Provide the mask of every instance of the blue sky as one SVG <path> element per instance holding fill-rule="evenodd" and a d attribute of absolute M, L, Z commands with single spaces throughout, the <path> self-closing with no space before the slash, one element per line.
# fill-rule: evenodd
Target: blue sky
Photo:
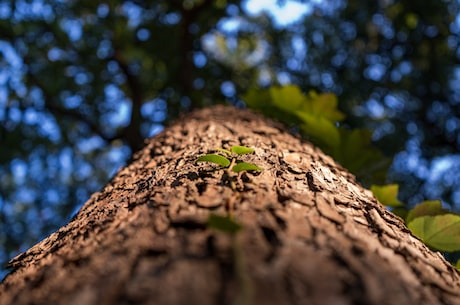
<path fill-rule="evenodd" d="M 311 13 L 313 9 L 312 5 L 309 3 L 302 3 L 295 1 L 264 0 L 248 0 L 243 3 L 243 8 L 248 13 L 252 15 L 257 15 L 263 12 L 267 12 L 279 26 L 285 26 L 289 24 L 297 21 L 301 18 Z M 321 2 L 321 0 L 315 0 L 310 2 L 316 4 Z M 283 4 L 277 4 L 281 2 Z"/>

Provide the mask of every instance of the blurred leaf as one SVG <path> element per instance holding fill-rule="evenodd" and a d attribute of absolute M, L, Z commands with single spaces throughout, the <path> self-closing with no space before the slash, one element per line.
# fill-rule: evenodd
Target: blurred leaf
<path fill-rule="evenodd" d="M 340 161 L 341 161 L 347 164 L 347 168 L 352 169 L 356 169 L 362 167 L 363 164 L 367 162 L 368 156 L 363 156 L 364 153 L 370 154 L 367 150 L 371 144 L 371 138 L 372 134 L 370 131 L 361 129 L 355 129 L 351 130 L 343 129 L 341 131 L 341 143 L 339 151 L 341 156 Z"/>
<path fill-rule="evenodd" d="M 311 113 L 325 118 L 332 122 L 336 122 L 341 121 L 345 118 L 345 115 L 337 109 L 338 104 L 338 100 L 336 95 L 332 93 L 326 93 L 318 94 L 314 91 L 310 91 L 308 95 L 308 104 L 311 105 L 309 110 Z"/>
<path fill-rule="evenodd" d="M 410 223 L 413 219 L 424 216 L 432 216 L 441 215 L 449 213 L 449 211 L 443 208 L 442 207 L 441 201 L 437 200 L 427 200 L 417 205 L 408 212 L 406 219 L 406 223 Z"/>
<path fill-rule="evenodd" d="M 250 108 L 258 110 L 262 110 L 266 107 L 270 107 L 274 108 L 271 102 L 271 99 L 270 94 L 268 90 L 252 88 L 251 89 L 246 92 L 246 93 L 241 96 L 244 101 Z"/>
<path fill-rule="evenodd" d="M 262 168 L 252 163 L 241 162 L 237 164 L 232 168 L 232 171 L 237 173 L 243 171 L 251 171 L 251 170 L 255 171 L 259 171 L 263 170 Z"/>
<path fill-rule="evenodd" d="M 330 154 L 342 165 L 353 173 L 359 178 L 361 182 L 368 181 L 373 181 L 373 183 L 384 182 L 388 168 L 391 163 L 389 159 L 385 157 L 381 151 L 372 145 L 371 138 L 372 134 L 370 131 L 363 129 L 357 129 L 349 130 L 344 128 L 340 128 L 340 146 Z"/>
<path fill-rule="evenodd" d="M 397 199 L 399 185 L 395 184 L 390 184 L 392 185 L 387 185 L 381 186 L 373 185 L 371 186 L 371 190 L 372 192 L 379 201 L 381 203 L 387 206 L 392 207 L 400 207 L 404 205 L 404 204 Z"/>
<path fill-rule="evenodd" d="M 424 216 L 413 219 L 412 221 L 408 223 L 408 227 L 412 232 L 416 236 L 423 240 L 425 244 L 437 250 L 447 252 L 460 251 L 460 215 L 452 214 L 443 214 L 445 215 L 429 216 Z"/>
<path fill-rule="evenodd" d="M 249 154 L 254 152 L 254 149 L 249 147 L 241 146 L 232 146 L 231 149 L 232 152 L 235 153 L 239 155 Z"/>
<path fill-rule="evenodd" d="M 408 28 L 413 29 L 411 30 L 415 29 L 418 23 L 418 16 L 414 13 L 408 13 L 405 17 L 405 21 Z"/>
<path fill-rule="evenodd" d="M 303 94 L 299 87 L 294 85 L 288 85 L 284 86 L 274 86 L 269 89 L 271 100 L 276 107 L 278 108 L 292 113 L 299 109 L 306 106 L 307 102 L 306 98 Z"/>
<path fill-rule="evenodd" d="M 262 113 L 267 116 L 275 119 L 289 126 L 300 123 L 299 119 L 292 113 L 292 109 L 287 108 L 282 106 L 281 109 L 273 100 L 273 95 L 278 96 L 278 98 L 284 94 L 283 92 L 277 92 L 276 88 L 275 90 L 258 89 L 252 88 L 245 93 L 242 97 L 247 106 Z"/>
<path fill-rule="evenodd" d="M 303 133 L 317 141 L 326 146 L 326 150 L 331 151 L 337 148 L 340 144 L 340 136 L 339 131 L 332 121 L 330 121 L 324 117 L 320 116 L 316 116 L 306 112 L 297 111 L 296 114 L 302 121 L 300 127 Z M 324 146 L 322 147 L 324 150 Z"/>
<path fill-rule="evenodd" d="M 237 222 L 229 216 L 221 216 L 213 214 L 210 214 L 209 218 L 208 219 L 208 227 L 213 229 L 227 233 L 234 234 L 241 230 L 242 229 L 242 225 Z"/>
<path fill-rule="evenodd" d="M 227 158 L 220 155 L 214 154 L 208 154 L 198 158 L 195 162 L 210 162 L 224 167 L 228 167 L 230 164 L 230 160 L 227 159 Z"/>

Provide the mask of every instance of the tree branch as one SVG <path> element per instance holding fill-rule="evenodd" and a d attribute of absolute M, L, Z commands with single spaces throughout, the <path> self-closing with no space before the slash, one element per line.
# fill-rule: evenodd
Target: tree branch
<path fill-rule="evenodd" d="M 129 68 L 129 64 L 124 61 L 121 55 L 121 50 L 114 50 L 114 55 L 110 58 L 115 61 L 116 61 L 124 75 L 126 76 L 127 83 L 132 105 L 131 109 L 130 122 L 128 126 L 122 131 L 122 135 L 130 147 L 133 152 L 140 148 L 143 142 L 143 138 L 140 130 L 141 122 L 142 124 L 141 107 L 144 100 L 143 95 L 142 86 L 140 82 L 136 76 L 131 72 Z"/>
<path fill-rule="evenodd" d="M 194 36 L 190 31 L 190 26 L 195 22 L 197 15 L 210 6 L 214 2 L 210 0 L 206 0 L 190 9 L 183 8 L 182 1 L 173 0 L 172 3 L 180 12 L 182 16 L 181 23 L 181 40 L 180 67 L 177 78 L 179 79 L 183 95 L 190 96 L 193 90 L 193 84 L 194 68 L 192 55 L 194 49 L 193 44 L 194 40 Z M 199 106 L 199 102 L 195 101 L 192 101 L 190 111 Z"/>

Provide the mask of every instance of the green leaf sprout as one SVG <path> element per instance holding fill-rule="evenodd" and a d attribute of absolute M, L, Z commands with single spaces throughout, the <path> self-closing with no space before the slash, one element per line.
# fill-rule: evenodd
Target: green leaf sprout
<path fill-rule="evenodd" d="M 221 148 L 217 148 L 216 151 L 222 152 L 226 154 L 228 157 L 216 154 L 207 154 L 200 157 L 195 160 L 196 163 L 201 162 L 208 162 L 216 164 L 224 168 L 229 168 L 232 172 L 238 173 L 244 171 L 260 171 L 264 169 L 252 163 L 242 162 L 237 160 L 236 157 L 237 156 L 253 153 L 255 151 L 254 148 L 247 147 L 243 146 L 232 146 L 229 150 Z"/>

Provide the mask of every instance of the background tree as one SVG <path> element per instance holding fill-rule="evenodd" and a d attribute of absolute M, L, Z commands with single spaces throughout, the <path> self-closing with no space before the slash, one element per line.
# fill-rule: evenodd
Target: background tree
<path fill-rule="evenodd" d="M 323 1 L 319 3 L 287 1 L 279 2 L 284 9 L 297 2 L 304 17 L 286 24 L 269 11 L 254 14 L 250 2 L 232 1 L 110 1 L 99 3 L 88 1 L 18 1 L 0 2 L 0 162 L 0 244 L 5 245 L 0 251 L 1 262 L 62 225 L 92 193 L 100 188 L 142 143 L 143 138 L 157 133 L 170 120 L 191 109 L 225 101 L 241 105 L 240 95 L 250 88 L 275 84 L 296 83 L 306 90 L 332 91 L 339 96 L 340 108 L 348 116 L 343 126 L 372 128 L 375 142 L 390 156 L 396 156 L 388 180 L 402 184 L 402 201 L 415 203 L 427 198 L 439 198 L 456 208 L 459 204 L 459 107 L 458 56 L 459 38 L 458 3 L 432 0 L 418 4 L 408 1 Z"/>

